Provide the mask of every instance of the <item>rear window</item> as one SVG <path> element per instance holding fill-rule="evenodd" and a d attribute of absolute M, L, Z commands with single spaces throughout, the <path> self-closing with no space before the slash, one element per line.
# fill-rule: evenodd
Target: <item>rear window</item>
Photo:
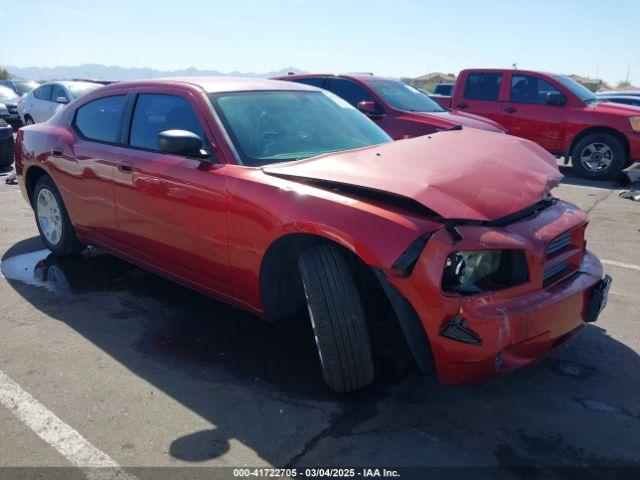
<path fill-rule="evenodd" d="M 465 86 L 464 97 L 468 99 L 495 101 L 499 100 L 499 94 L 503 75 L 500 73 L 488 73 L 472 73 L 468 75 L 467 81 Z"/>
<path fill-rule="evenodd" d="M 67 89 L 69 90 L 74 99 L 80 98 L 91 91 L 101 87 L 101 84 L 84 82 L 71 82 L 66 84 Z"/>
<path fill-rule="evenodd" d="M 323 86 L 325 79 L 320 77 L 315 77 L 311 78 L 307 77 L 305 78 L 297 78 L 293 79 L 294 82 L 308 85 L 321 88 Z"/>
<path fill-rule="evenodd" d="M 90 102 L 77 109 L 74 123 L 76 128 L 82 136 L 89 140 L 111 143 L 119 143 L 119 133 L 126 100 L 126 95 L 115 95 L 117 96 L 104 97 Z"/>

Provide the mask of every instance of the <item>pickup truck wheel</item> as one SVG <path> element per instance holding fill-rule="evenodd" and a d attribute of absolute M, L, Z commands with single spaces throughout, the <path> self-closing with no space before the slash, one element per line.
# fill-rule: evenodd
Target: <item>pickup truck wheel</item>
<path fill-rule="evenodd" d="M 350 270 L 345 259 L 338 248 L 332 245 L 322 245 L 303 252 L 299 260 L 299 267 L 316 344 L 320 359 L 323 378 L 332 390 L 339 392 L 353 391 L 368 385 L 373 379 L 374 371 L 370 340 L 361 300 Z"/>
<path fill-rule="evenodd" d="M 13 134 L 9 138 L 0 141 L 0 167 L 5 167 L 9 166 L 13 163 L 13 159 L 14 145 Z"/>
<path fill-rule="evenodd" d="M 606 133 L 594 133 L 583 138 L 575 145 L 571 153 L 573 169 L 579 174 L 584 177 L 598 180 L 608 180 L 616 178 L 625 165 L 627 160 L 626 152 L 624 147 L 620 141 L 613 135 Z"/>
<path fill-rule="evenodd" d="M 55 254 L 62 255 L 71 255 L 79 253 L 85 249 L 85 245 L 79 242 L 77 238 L 60 194 L 52 179 L 48 175 L 44 175 L 37 180 L 33 196 L 33 207 L 36 219 L 36 223 L 41 237 L 47 248 Z"/>

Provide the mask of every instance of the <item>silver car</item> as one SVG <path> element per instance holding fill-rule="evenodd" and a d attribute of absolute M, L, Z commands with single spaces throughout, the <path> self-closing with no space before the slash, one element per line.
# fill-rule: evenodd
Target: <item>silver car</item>
<path fill-rule="evenodd" d="M 27 125 L 44 122 L 50 118 L 59 110 L 72 101 L 97 88 L 103 86 L 97 83 L 78 81 L 51 81 L 43 84 L 33 90 L 23 97 L 18 102 L 18 112 L 23 123 Z"/>

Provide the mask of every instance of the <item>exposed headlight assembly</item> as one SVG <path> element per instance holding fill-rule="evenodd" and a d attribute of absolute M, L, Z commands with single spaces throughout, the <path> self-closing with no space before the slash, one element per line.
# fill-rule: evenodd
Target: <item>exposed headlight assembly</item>
<path fill-rule="evenodd" d="M 443 291 L 464 294 L 471 294 L 502 289 L 528 281 L 528 270 L 524 253 L 517 250 L 471 250 L 455 252 L 449 255 L 446 261 L 443 273 L 442 284 Z"/>

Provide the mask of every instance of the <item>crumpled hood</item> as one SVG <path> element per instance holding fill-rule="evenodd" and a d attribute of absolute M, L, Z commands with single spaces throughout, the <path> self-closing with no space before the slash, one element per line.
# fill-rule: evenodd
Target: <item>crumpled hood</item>
<path fill-rule="evenodd" d="M 494 220 L 524 209 L 543 199 L 562 177 L 553 156 L 535 143 L 516 137 L 473 129 L 442 131 L 436 134 L 397 141 L 356 150 L 334 153 L 303 160 L 263 167 L 265 173 L 297 181 L 318 180 L 370 189 L 412 199 L 447 219 L 463 219 L 485 221 Z"/>
<path fill-rule="evenodd" d="M 467 127 L 496 132 L 502 132 L 506 131 L 506 128 L 494 121 L 484 117 L 455 110 L 450 111 L 440 112 L 430 112 L 424 115 L 435 116 L 451 122 L 454 124 L 460 124 Z"/>

